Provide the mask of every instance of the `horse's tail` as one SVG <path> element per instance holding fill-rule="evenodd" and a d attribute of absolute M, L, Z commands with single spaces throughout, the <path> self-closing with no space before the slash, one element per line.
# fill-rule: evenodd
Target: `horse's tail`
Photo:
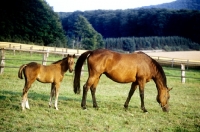
<path fill-rule="evenodd" d="M 18 77 L 21 79 L 23 79 L 23 74 L 22 76 L 23 69 L 28 65 L 24 64 L 21 66 L 20 67 L 18 73 Z"/>
<path fill-rule="evenodd" d="M 75 68 L 74 75 L 75 73 L 73 86 L 74 88 L 74 92 L 77 94 L 81 93 L 80 92 L 80 79 L 82 67 L 84 62 L 88 56 L 90 54 L 91 54 L 92 51 L 87 51 L 82 54 L 81 55 L 78 59 L 76 63 Z"/>

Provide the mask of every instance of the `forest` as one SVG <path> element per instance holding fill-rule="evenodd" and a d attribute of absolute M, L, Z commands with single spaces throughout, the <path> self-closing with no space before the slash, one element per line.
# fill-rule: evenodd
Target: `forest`
<path fill-rule="evenodd" d="M 32 43 L 40 45 L 47 45 L 54 44 L 60 46 L 65 46 L 67 39 L 66 41 L 65 31 L 63 30 L 61 22 L 59 17 L 57 13 L 55 13 L 51 7 L 43 0 L 1 0 L 0 9 L 0 41 L 27 43 Z"/>
<path fill-rule="evenodd" d="M 170 45 L 174 42 L 170 42 L 168 36 L 170 36 L 170 38 L 175 37 L 174 39 L 180 38 L 179 42 L 183 42 L 183 40 L 187 40 L 188 44 L 181 48 L 174 48 L 173 50 L 185 49 L 186 50 L 191 49 L 190 47 L 194 47 L 192 49 L 199 50 L 200 36 L 200 11 L 194 10 L 177 10 L 159 9 L 153 8 L 149 9 L 145 9 L 141 8 L 141 9 L 114 10 L 102 10 L 86 11 L 84 12 L 78 11 L 71 13 L 65 14 L 64 18 L 62 12 L 60 15 L 62 20 L 63 27 L 69 37 L 68 31 L 71 30 L 71 24 L 74 25 L 71 22 L 77 18 L 77 16 L 82 15 L 89 21 L 96 31 L 102 35 L 106 44 L 112 40 L 118 43 L 121 42 L 117 42 L 118 38 L 128 39 L 133 38 L 137 38 L 141 41 L 145 41 L 142 43 L 147 43 L 147 39 L 153 38 L 159 37 L 166 38 L 165 42 L 166 41 L 170 43 L 166 45 Z M 174 46 L 181 46 L 185 45 L 185 41 L 184 43 L 177 44 Z M 153 45 L 156 41 L 152 43 L 149 45 Z M 157 46 L 158 48 L 162 48 L 162 46 Z M 150 39 L 148 42 L 152 42 Z M 130 47 L 129 45 L 124 47 Z M 142 48 L 145 49 L 145 47 Z M 153 48 L 155 47 L 150 47 Z"/>
<path fill-rule="evenodd" d="M 155 8 L 144 8 L 120 10 L 102 10 L 66 12 L 61 12 L 57 13 L 53 11 L 53 8 L 49 6 L 45 0 L 2 0 L 0 6 L 0 41 L 27 43 L 32 43 L 40 45 L 74 48 L 87 49 L 106 48 L 118 50 L 129 51 L 131 52 L 135 50 L 148 49 L 180 50 L 200 50 L 200 10 L 183 9 L 175 10 L 177 9 Z M 199 2 L 195 0 L 191 1 L 195 1 L 192 7 L 198 9 Z M 192 2 L 188 0 L 177 0 L 177 2 L 183 1 Z"/>

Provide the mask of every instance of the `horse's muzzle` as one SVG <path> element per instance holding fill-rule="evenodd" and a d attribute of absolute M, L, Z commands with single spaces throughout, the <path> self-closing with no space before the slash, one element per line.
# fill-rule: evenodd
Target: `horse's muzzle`
<path fill-rule="evenodd" d="M 164 113 L 165 112 L 169 112 L 169 107 L 167 103 L 165 106 L 161 106 Z"/>

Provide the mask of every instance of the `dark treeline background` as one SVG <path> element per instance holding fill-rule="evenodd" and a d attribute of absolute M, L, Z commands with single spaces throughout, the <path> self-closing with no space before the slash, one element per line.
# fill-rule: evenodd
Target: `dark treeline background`
<path fill-rule="evenodd" d="M 145 49 L 146 47 L 154 49 L 155 46 L 150 46 L 159 41 L 154 38 L 160 37 L 165 38 L 165 42 L 166 41 L 165 45 L 172 46 L 174 40 L 181 42 L 183 42 L 183 40 L 187 41 L 187 44 L 183 43 L 177 43 L 173 46 L 179 46 L 180 48 L 173 48 L 173 50 L 183 50 L 194 49 L 199 50 L 200 36 L 200 11 L 194 10 L 179 10 L 157 9 L 156 8 L 150 9 L 146 9 L 142 8 L 140 9 L 114 10 L 100 10 L 88 11 L 82 12 L 78 11 L 71 13 L 59 13 L 62 19 L 62 23 L 65 30 L 67 34 L 69 29 L 72 27 L 70 21 L 74 20 L 79 15 L 84 16 L 89 21 L 96 31 L 100 33 L 104 37 L 104 41 L 107 45 L 109 40 L 110 44 L 115 42 L 119 44 L 119 38 L 127 39 L 128 42 L 131 39 L 137 39 L 143 42 L 142 46 L 145 43 L 149 43 L 150 47 L 146 46 L 141 48 Z M 173 38 L 171 42 L 167 36 L 172 36 L 169 38 Z M 158 48 L 162 48 L 163 44 L 160 46 L 156 46 Z M 125 44 L 124 42 L 119 45 Z M 151 36 L 157 36 L 152 38 Z M 131 51 L 133 49 L 127 49 Z M 131 47 L 129 46 L 123 46 L 126 47 Z M 183 45 L 187 46 L 181 47 Z M 140 49 L 139 47 L 135 49 Z M 134 41 L 137 42 L 137 40 Z M 139 45 L 139 43 L 136 44 Z"/>
<path fill-rule="evenodd" d="M 166 4 L 162 4 L 162 8 L 154 8 L 148 7 L 135 9 L 119 10 L 102 10 L 86 11 L 84 12 L 78 11 L 67 13 L 63 12 L 55 13 L 45 0 L 2 0 L 0 6 L 0 41 L 5 41 L 25 43 L 32 43 L 40 45 L 75 48 L 87 49 L 106 48 L 118 50 L 131 51 L 145 49 L 154 49 L 177 50 L 200 50 L 200 12 L 199 10 L 200 0 L 177 0 L 174 2 Z M 174 9 L 165 9 L 164 5 L 168 5 L 172 4 Z M 188 4 L 183 10 L 182 7 Z"/>
<path fill-rule="evenodd" d="M 66 39 L 59 16 L 53 10 L 44 0 L 1 0 L 0 5 L 0 41 L 16 42 L 25 43 L 33 43 L 41 45 L 51 45 L 51 44 L 59 46 L 65 46 L 66 44 Z"/>

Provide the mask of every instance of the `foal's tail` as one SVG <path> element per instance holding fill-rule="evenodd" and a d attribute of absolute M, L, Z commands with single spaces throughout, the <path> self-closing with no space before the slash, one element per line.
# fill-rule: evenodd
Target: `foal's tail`
<path fill-rule="evenodd" d="M 75 68 L 74 75 L 75 73 L 73 86 L 74 88 L 74 92 L 77 94 L 81 93 L 80 92 L 80 79 L 82 67 L 84 62 L 88 56 L 88 55 L 92 53 L 92 51 L 87 51 L 82 54 L 81 55 L 78 59 L 76 63 Z"/>
<path fill-rule="evenodd" d="M 24 65 L 20 66 L 18 73 L 18 77 L 21 79 L 23 79 L 23 74 L 22 76 L 23 70 L 27 65 L 26 64 L 22 64 Z"/>

